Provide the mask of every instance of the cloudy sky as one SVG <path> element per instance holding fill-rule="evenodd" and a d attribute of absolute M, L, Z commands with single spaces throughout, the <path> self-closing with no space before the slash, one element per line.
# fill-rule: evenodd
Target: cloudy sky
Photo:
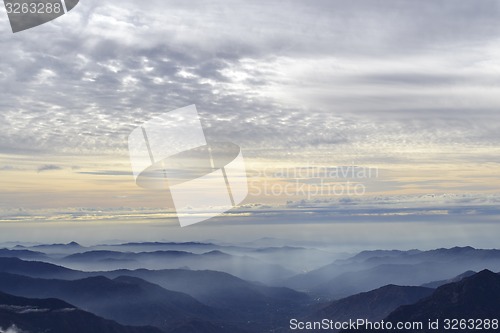
<path fill-rule="evenodd" d="M 0 42 L 2 53 L 0 64 L 0 206 L 9 215 L 25 210 L 99 208 L 165 208 L 162 194 L 141 189 L 134 184 L 128 159 L 127 136 L 136 127 L 155 116 L 191 104 L 196 104 L 208 139 L 234 142 L 241 146 L 255 189 L 297 181 L 296 177 L 279 177 L 269 171 L 358 166 L 379 170 L 376 178 L 354 180 L 367 188 L 362 197 L 349 198 L 326 195 L 274 195 L 259 190 L 246 200 L 247 208 L 255 204 L 287 204 L 288 211 L 316 199 L 316 206 L 336 206 L 353 202 L 371 208 L 385 204 L 398 209 L 416 206 L 445 211 L 462 204 L 492 207 L 498 203 L 500 148 L 500 3 L 496 1 L 298 1 L 175 1 L 153 0 L 145 2 L 83 0 L 72 12 L 50 23 L 13 35 L 4 8 L 0 10 Z M 299 180 L 310 185 L 322 180 L 311 174 Z"/>

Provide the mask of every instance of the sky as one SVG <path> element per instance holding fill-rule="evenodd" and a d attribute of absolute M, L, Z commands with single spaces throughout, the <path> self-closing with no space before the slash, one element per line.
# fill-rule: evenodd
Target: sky
<path fill-rule="evenodd" d="M 304 1 L 133 1 L 125 0 L 114 3 L 94 0 L 83 0 L 71 12 L 47 24 L 15 34 L 11 32 L 4 7 L 0 9 L 0 41 L 2 56 L 0 63 L 0 209 L 5 224 L 40 215 L 42 220 L 78 220 L 72 213 L 84 211 L 89 220 L 96 210 L 119 219 L 133 210 L 136 214 L 163 212 L 168 218 L 169 206 L 164 193 L 140 188 L 133 182 L 126 141 L 131 131 L 150 119 L 191 104 L 196 104 L 207 139 L 237 143 L 241 148 L 247 168 L 251 192 L 241 208 L 228 215 L 251 219 L 263 212 L 272 223 L 303 214 L 302 209 L 342 211 L 343 222 L 359 216 L 415 215 L 436 218 L 440 215 L 489 220 L 497 215 L 500 168 L 500 93 L 500 3 L 496 1 Z M 378 170 L 374 177 L 335 177 L 324 170 L 354 168 Z M 349 193 L 358 184 L 363 193 Z"/>

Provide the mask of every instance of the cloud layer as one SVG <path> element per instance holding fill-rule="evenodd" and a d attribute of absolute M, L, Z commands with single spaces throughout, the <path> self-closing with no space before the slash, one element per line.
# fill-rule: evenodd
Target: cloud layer
<path fill-rule="evenodd" d="M 126 136 L 131 129 L 155 115 L 193 103 L 197 104 L 209 135 L 217 139 L 236 141 L 245 148 L 265 151 L 270 148 L 286 151 L 296 149 L 304 150 L 341 145 L 348 147 L 389 147 L 410 145 L 471 145 L 496 146 L 500 141 L 498 126 L 500 49 L 498 45 L 500 8 L 497 1 L 484 1 L 480 3 L 439 1 L 414 3 L 406 1 L 374 1 L 256 2 L 192 2 L 150 1 L 143 3 L 124 1 L 114 4 L 88 0 L 63 17 L 51 23 L 14 35 L 6 23 L 1 26 L 2 61 L 0 68 L 0 153 L 109 153 L 126 154 Z"/>

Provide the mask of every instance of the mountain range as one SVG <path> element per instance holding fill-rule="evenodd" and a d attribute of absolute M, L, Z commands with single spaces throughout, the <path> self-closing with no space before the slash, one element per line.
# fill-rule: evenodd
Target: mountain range
<path fill-rule="evenodd" d="M 190 296 L 180 293 L 166 290 L 158 286 L 136 278 L 128 277 L 120 277 L 112 280 L 104 277 L 93 277 L 77 280 L 63 280 L 34 278 L 6 273 L 0 273 L 0 291 L 18 296 L 37 298 L 58 298 L 104 318 L 114 320 L 125 325 L 150 325 L 165 329 L 176 323 L 182 322 L 191 319 L 198 319 L 206 321 L 221 319 L 219 314 L 209 307 L 201 303 Z"/>
<path fill-rule="evenodd" d="M 252 324 L 259 328 L 272 324 L 286 315 L 294 315 L 310 303 L 310 298 L 306 295 L 287 288 L 273 287 L 252 283 L 222 272 L 212 271 L 171 270 L 150 271 L 142 269 L 134 271 L 123 270 L 107 272 L 84 272 L 72 270 L 52 264 L 21 260 L 14 258 L 0 258 L 0 286 L 0 290 L 17 295 L 29 297 L 56 297 L 72 303 L 106 318 L 113 319 L 123 324 L 138 325 L 154 323 L 158 326 L 164 328 L 188 321 L 202 322 L 217 327 L 212 321 L 216 320 L 231 321 L 237 324 Z M 147 313 L 140 312 L 147 308 L 154 309 L 163 323 L 164 327 Z M 134 299 L 129 304 L 122 300 L 128 298 Z M 56 279 L 59 275 L 64 279 Z M 160 286 L 150 282 L 157 282 Z M 131 311 L 134 315 L 128 316 Z"/>
<path fill-rule="evenodd" d="M 312 323 L 325 318 L 339 322 L 359 318 L 371 320 L 423 320 L 439 314 L 462 316 L 468 314 L 491 315 L 498 304 L 498 275 L 492 273 L 500 264 L 500 251 L 459 247 L 426 251 L 416 250 L 384 250 L 364 251 L 341 259 L 327 250 L 293 246 L 271 247 L 224 245 L 191 242 L 181 243 L 160 242 L 86 246 L 73 242 L 66 244 L 18 246 L 14 244 L 0 251 L 0 328 L 18 332 L 59 332 L 74 324 L 75 332 L 84 331 L 85 321 L 96 332 L 230 333 L 288 332 L 291 317 Z M 300 267 L 308 266 L 308 256 L 318 254 L 321 258 L 311 263 L 316 266 L 330 258 L 332 262 L 306 272 L 293 275 Z M 37 303 L 38 299 L 49 299 L 54 304 L 43 307 Z"/>
<path fill-rule="evenodd" d="M 485 325 L 485 320 L 494 321 L 498 324 L 500 309 L 500 275 L 488 270 L 484 270 L 457 282 L 453 282 L 439 287 L 428 297 L 422 299 L 416 303 L 399 307 L 386 317 L 383 321 L 392 323 L 393 327 L 398 323 L 423 323 L 422 328 L 418 328 L 418 332 L 427 333 L 439 331 L 451 331 L 465 333 L 482 331 L 483 332 L 498 332 L 500 328 L 491 324 L 488 329 Z M 353 331 L 346 330 L 345 333 L 350 332 L 370 333 L 377 332 L 408 332 L 408 330 L 387 329 L 389 330 L 360 329 Z M 429 321 L 439 323 L 436 328 L 428 327 Z M 453 322 L 446 322 L 454 319 L 458 321 L 456 328 L 452 328 Z M 464 327 L 460 327 L 460 321 L 465 323 Z"/>
<path fill-rule="evenodd" d="M 402 305 L 412 304 L 432 294 L 434 289 L 422 287 L 388 285 L 368 292 L 365 292 L 334 301 L 319 309 L 305 319 L 310 320 L 319 320 L 326 318 L 339 322 L 348 321 L 354 318 L 363 318 L 372 321 L 377 321 L 382 320 L 398 307 Z"/>
<path fill-rule="evenodd" d="M 52 261 L 54 263 L 60 264 L 74 269 L 85 270 L 95 270 L 134 269 L 144 268 L 149 269 L 167 269 L 184 268 L 222 271 L 249 280 L 268 282 L 285 278 L 294 275 L 293 271 L 285 269 L 280 265 L 265 262 L 246 255 L 234 255 L 215 250 L 199 254 L 184 251 L 162 250 L 147 252 L 126 252 L 103 250 L 94 250 L 74 254 Z"/>
<path fill-rule="evenodd" d="M 86 333 L 90 332 L 95 333 L 161 333 L 161 330 L 153 327 L 134 327 L 121 325 L 113 321 L 101 318 L 93 314 L 79 309 L 72 305 L 57 299 L 35 299 L 19 297 L 0 292 L 0 332 L 21 332 L 40 333 L 44 332 L 59 333 Z"/>
<path fill-rule="evenodd" d="M 406 251 L 384 251 L 380 250 L 374 251 L 364 251 L 359 254 L 343 260 L 337 260 L 330 264 L 306 273 L 300 274 L 282 281 L 281 285 L 294 289 L 306 292 L 329 299 L 336 299 L 367 291 L 389 284 L 418 286 L 435 281 L 446 280 L 468 271 L 479 271 L 486 268 L 495 271 L 500 270 L 500 251 L 495 249 L 489 250 L 475 249 L 471 247 L 456 247 L 449 249 L 439 249 L 427 251 L 412 250 Z"/>

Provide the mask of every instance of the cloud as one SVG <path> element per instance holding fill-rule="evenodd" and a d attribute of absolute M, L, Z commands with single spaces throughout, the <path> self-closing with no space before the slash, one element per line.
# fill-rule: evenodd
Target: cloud
<path fill-rule="evenodd" d="M 169 110 L 196 103 L 210 139 L 237 142 L 252 156 L 283 158 L 292 150 L 314 153 L 315 149 L 341 147 L 345 153 L 357 148 L 361 154 L 383 154 L 387 158 L 395 151 L 390 147 L 462 145 L 494 146 L 500 142 L 497 73 L 500 69 L 500 49 L 496 41 L 500 28 L 497 24 L 500 10 L 495 1 L 482 1 L 480 5 L 462 1 L 452 6 L 445 0 L 424 4 L 393 0 L 384 2 L 360 1 L 349 3 L 342 1 L 289 2 L 286 6 L 279 2 L 236 2 L 229 6 L 224 1 L 183 3 L 156 0 L 140 5 L 133 1 L 122 1 L 118 4 L 89 0 L 82 3 L 67 15 L 50 23 L 14 36 L 3 26 L 0 37 L 3 48 L 0 83 L 4 88 L 0 94 L 0 152 L 12 154 L 126 154 L 126 138 L 132 129 L 151 118 Z"/>
<path fill-rule="evenodd" d="M 48 165 L 43 165 L 38 167 L 37 171 L 39 172 L 37 173 L 48 171 L 62 170 L 63 168 L 59 166 L 50 164 L 46 164 Z"/>
<path fill-rule="evenodd" d="M 132 172 L 123 171 L 115 170 L 102 170 L 98 171 L 86 171 L 76 172 L 80 174 L 90 175 L 109 176 L 132 176 Z"/>
<path fill-rule="evenodd" d="M 0 327 L 0 333 L 30 333 L 27 331 L 25 331 L 18 328 L 17 327 L 16 325 L 13 325 L 8 328 L 4 330 L 4 329 Z"/>
<path fill-rule="evenodd" d="M 496 195 L 487 196 L 479 195 L 457 195 L 446 194 L 442 195 L 388 195 L 384 196 L 315 198 L 307 200 L 288 201 L 287 205 L 272 205 L 250 204 L 238 208 L 234 213 L 246 214 L 251 219 L 243 219 L 237 223 L 260 224 L 266 225 L 275 224 L 343 224 L 375 222 L 386 223 L 417 222 L 424 224 L 442 222 L 454 225 L 472 223 L 480 221 L 494 224 L 494 219 L 488 221 L 488 217 L 497 216 L 500 212 L 498 205 L 500 201 L 500 196 Z M 220 223 L 231 224 L 235 222 L 230 219 L 220 219 Z"/>

